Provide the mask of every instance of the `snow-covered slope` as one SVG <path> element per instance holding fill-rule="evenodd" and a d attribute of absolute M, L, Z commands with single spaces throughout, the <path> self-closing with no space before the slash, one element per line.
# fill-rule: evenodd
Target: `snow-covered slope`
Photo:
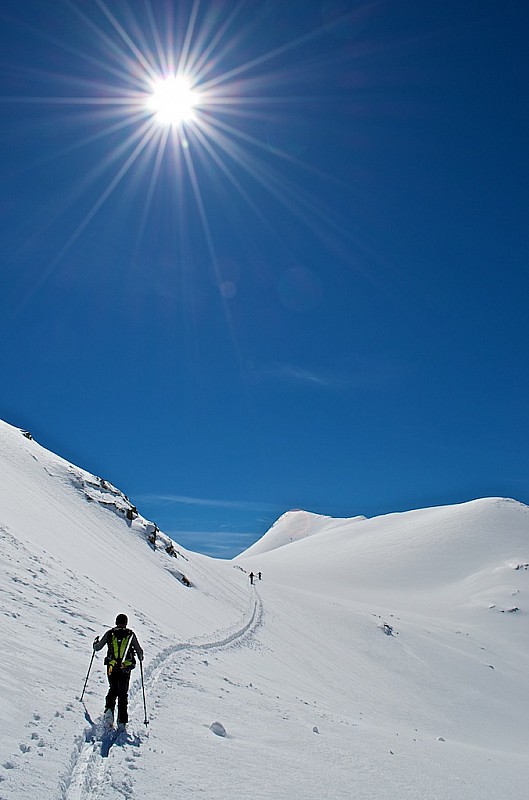
<path fill-rule="evenodd" d="M 148 539 L 155 525 L 140 516 L 120 490 L 53 455 L 10 426 L 0 422 L 0 718 L 0 800 L 41 797 L 63 800 L 157 798 L 333 800 L 475 800 L 521 800 L 527 796 L 525 769 L 529 739 L 526 710 L 529 703 L 529 509 L 515 501 L 498 498 L 371 519 L 336 520 L 302 512 L 285 514 L 262 540 L 234 562 L 217 561 L 176 547 L 176 557 L 165 552 L 170 540 L 159 532 L 155 551 Z M 146 652 L 144 675 L 149 727 L 145 729 L 142 691 L 137 674 L 132 685 L 129 732 L 108 750 L 93 736 L 107 688 L 100 654 L 94 661 L 83 704 L 78 703 L 91 656 L 91 640 L 112 623 L 117 612 L 126 612 Z M 247 574 L 262 571 L 262 580 L 251 586 Z M 192 586 L 180 582 L 184 572 Z"/>
<path fill-rule="evenodd" d="M 351 786 L 360 797 L 474 798 L 525 797 L 526 789 L 510 772 L 529 745 L 527 718 L 529 651 L 529 507 L 509 499 L 489 498 L 458 505 L 389 515 L 369 520 L 333 520 L 323 516 L 311 526 L 318 534 L 276 549 L 251 548 L 236 559 L 246 570 L 264 575 L 256 590 L 264 597 L 267 614 L 275 618 L 266 641 L 278 661 L 277 674 L 294 689 L 303 675 L 303 697 L 334 697 L 329 706 L 342 709 L 344 726 L 353 724 L 354 732 L 343 729 L 344 743 L 349 739 L 351 761 L 360 770 L 351 772 Z M 371 782 L 373 762 L 366 753 L 377 754 L 393 778 L 387 783 L 380 772 Z M 294 539 L 299 531 L 297 513 L 283 519 L 282 539 L 289 540 L 288 522 L 292 522 Z M 279 620 L 288 619 L 288 635 Z M 293 675 L 284 666 L 298 665 Z M 385 761 L 388 753 L 399 762 Z"/>
<path fill-rule="evenodd" d="M 487 610 L 492 607 L 498 612 L 508 611 L 521 604 L 529 608 L 526 595 L 529 585 L 523 574 L 529 560 L 529 507 L 510 499 L 487 498 L 463 504 L 388 515 L 368 520 L 361 517 L 343 521 L 298 511 L 285 515 L 255 544 L 238 557 L 239 563 L 251 557 L 250 568 L 273 570 L 274 579 L 290 585 L 300 583 L 305 587 L 307 576 L 334 596 L 347 597 L 353 594 L 357 601 L 398 603 L 399 607 L 436 609 L 441 612 L 453 612 L 458 618 L 472 610 Z M 282 543 L 298 539 L 295 546 L 279 551 L 267 545 L 275 534 L 276 527 L 280 529 Z M 319 534 L 310 540 L 299 537 L 300 525 L 305 520 L 310 532 Z"/>
<path fill-rule="evenodd" d="M 347 526 L 356 521 L 362 521 L 366 518 L 361 516 L 345 519 L 337 519 L 301 510 L 294 510 L 284 513 L 268 531 L 244 553 L 245 557 L 257 555 L 315 535 L 324 532 Z"/>
<path fill-rule="evenodd" d="M 175 543 L 176 557 L 165 552 L 170 540 L 159 532 L 156 553 L 148 539 L 155 526 L 132 511 L 133 506 L 114 486 L 64 461 L 25 436 L 19 430 L 0 421 L 0 633 L 2 665 L 0 687 L 0 716 L 2 720 L 0 767 L 0 797 L 26 796 L 25 782 L 40 788 L 41 796 L 56 796 L 60 776 L 67 771 L 76 732 L 83 732 L 82 706 L 69 710 L 80 695 L 92 650 L 92 639 L 113 624 L 117 612 L 126 612 L 147 653 L 146 668 L 148 677 L 163 653 L 186 640 L 211 642 L 224 639 L 245 628 L 254 614 L 254 599 L 250 597 L 243 576 L 228 562 L 219 562 L 188 552 Z M 15 758 L 26 751 L 47 757 L 33 765 L 35 778 L 19 772 L 28 760 Z M 105 695 L 101 664 L 94 676 L 98 683 L 98 700 L 93 712 L 99 711 Z M 182 574 L 191 582 L 191 588 L 182 585 Z M 58 755 L 54 736 L 62 743 Z"/>

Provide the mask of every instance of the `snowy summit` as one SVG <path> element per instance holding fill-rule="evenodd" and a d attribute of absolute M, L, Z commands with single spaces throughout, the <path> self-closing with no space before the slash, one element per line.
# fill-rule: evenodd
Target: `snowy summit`
<path fill-rule="evenodd" d="M 0 421 L 0 635 L 2 643 L 2 680 L 0 684 L 0 800 L 43 798 L 66 800 L 197 797 L 203 800 L 473 800 L 521 800 L 527 796 L 529 633 L 529 507 L 510 499 L 494 498 L 373 518 L 330 519 L 303 511 L 288 512 L 254 545 L 233 561 L 217 560 L 185 550 L 144 517 L 120 489 L 42 448 L 29 434 Z M 143 682 L 137 666 L 132 673 L 127 731 L 105 743 L 100 726 L 107 685 L 102 653 L 93 654 L 92 643 L 124 612 L 144 649 Z"/>

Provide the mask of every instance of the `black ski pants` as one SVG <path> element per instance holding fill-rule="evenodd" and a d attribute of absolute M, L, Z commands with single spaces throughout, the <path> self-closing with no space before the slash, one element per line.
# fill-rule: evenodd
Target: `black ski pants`
<path fill-rule="evenodd" d="M 109 686 L 109 691 L 106 697 L 106 709 L 110 709 L 114 712 L 116 701 L 118 701 L 118 723 L 128 723 L 128 692 L 130 677 L 130 671 L 118 668 L 114 668 L 108 676 Z"/>

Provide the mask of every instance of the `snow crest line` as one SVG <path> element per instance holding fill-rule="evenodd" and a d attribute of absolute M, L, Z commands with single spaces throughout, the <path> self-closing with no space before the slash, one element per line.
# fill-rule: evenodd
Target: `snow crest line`
<path fill-rule="evenodd" d="M 107 758 L 103 758 L 101 752 L 101 742 L 93 739 L 95 724 L 85 728 L 83 734 L 77 737 L 74 749 L 71 754 L 69 767 L 66 773 L 60 780 L 59 795 L 60 800 L 96 800 L 99 794 L 99 790 L 106 782 L 106 774 L 109 766 Z M 262 600 L 255 590 L 253 606 L 249 619 L 237 628 L 225 630 L 218 639 L 201 641 L 200 638 L 169 647 L 159 653 L 144 672 L 144 681 L 147 688 L 157 680 L 167 663 L 176 653 L 187 650 L 213 650 L 227 647 L 253 632 L 262 623 L 263 613 Z M 131 687 L 130 700 L 135 706 L 139 706 L 141 691 L 141 680 L 135 680 Z"/>

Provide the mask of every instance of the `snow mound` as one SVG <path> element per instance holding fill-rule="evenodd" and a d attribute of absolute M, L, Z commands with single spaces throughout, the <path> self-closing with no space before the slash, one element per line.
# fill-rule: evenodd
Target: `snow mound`
<path fill-rule="evenodd" d="M 339 528 L 344 526 L 348 528 L 353 523 L 364 521 L 366 518 L 362 516 L 340 519 L 301 510 L 291 510 L 282 515 L 262 537 L 242 554 L 238 558 L 258 555 L 313 536 L 322 533 Z"/>

